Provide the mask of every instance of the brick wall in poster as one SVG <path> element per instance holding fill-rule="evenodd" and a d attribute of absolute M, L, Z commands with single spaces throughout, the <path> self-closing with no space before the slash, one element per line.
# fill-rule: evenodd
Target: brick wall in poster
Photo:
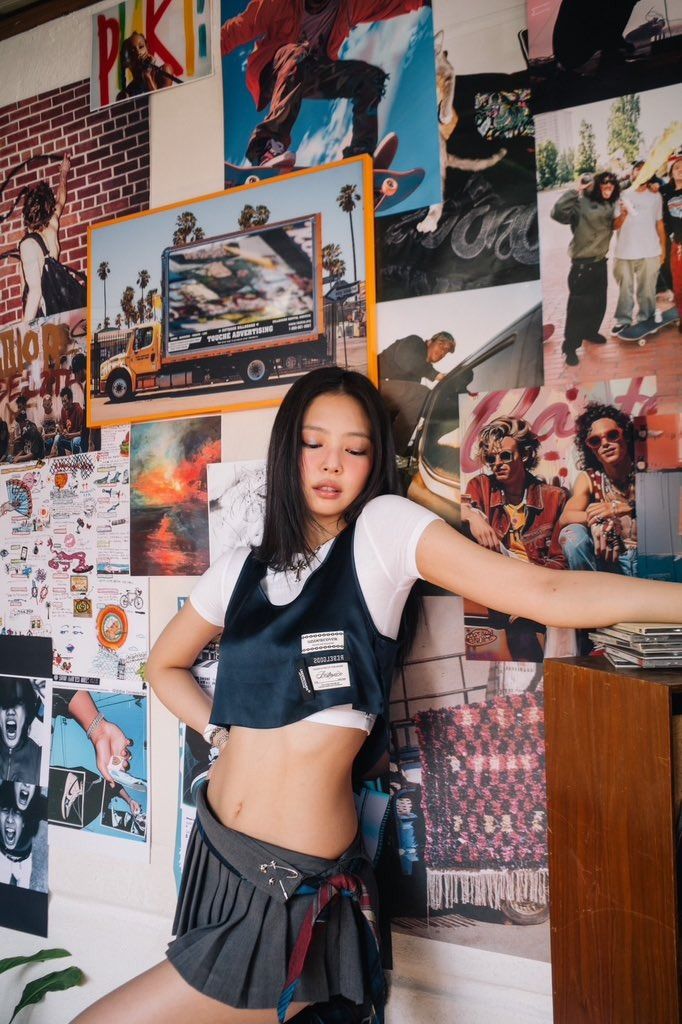
<path fill-rule="evenodd" d="M 55 158 L 34 160 L 8 183 L 0 200 L 0 218 L 10 210 L 20 190 L 44 178 L 56 192 L 61 156 L 68 151 L 72 158 L 66 205 L 60 221 L 61 260 L 75 269 L 87 272 L 87 228 L 89 224 L 148 208 L 149 201 L 149 126 L 148 99 L 142 98 L 96 112 L 89 111 L 89 79 L 6 106 L 0 110 L 0 182 L 4 182 L 13 169 L 31 157 L 51 156 Z M 23 282 L 18 258 L 0 258 L 0 324 L 21 320 Z M 0 253 L 16 250 L 24 232 L 21 198 L 11 217 L 0 225 Z"/>

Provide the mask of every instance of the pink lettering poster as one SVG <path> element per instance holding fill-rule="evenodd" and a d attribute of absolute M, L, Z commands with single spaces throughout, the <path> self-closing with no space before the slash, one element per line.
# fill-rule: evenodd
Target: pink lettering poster
<path fill-rule="evenodd" d="M 210 0 L 128 0 L 98 13 L 92 18 L 93 32 L 91 86 L 91 109 L 96 110 L 123 100 L 190 82 L 212 73 Z"/>

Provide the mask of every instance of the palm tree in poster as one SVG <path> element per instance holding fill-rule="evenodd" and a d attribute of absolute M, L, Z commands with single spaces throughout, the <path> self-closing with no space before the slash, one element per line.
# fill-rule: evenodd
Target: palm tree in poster
<path fill-rule="evenodd" d="M 322 250 L 322 264 L 323 268 L 331 279 L 336 280 L 342 278 L 345 274 L 346 270 L 346 266 L 341 253 L 341 247 L 335 243 L 327 243 Z"/>
<path fill-rule="evenodd" d="M 137 283 L 141 290 L 141 306 L 144 311 L 144 292 L 150 280 L 150 273 L 145 269 L 143 269 L 138 272 Z"/>
<path fill-rule="evenodd" d="M 361 196 L 354 185 L 350 184 L 342 186 L 337 197 L 337 203 L 344 213 L 348 213 L 350 222 L 354 280 L 357 281 L 357 273 L 356 254 L 353 221 L 353 211 L 361 200 Z"/>
<path fill-rule="evenodd" d="M 265 205 L 259 204 L 255 208 L 249 204 L 246 204 L 241 213 L 238 220 L 239 227 L 244 230 L 254 227 L 264 226 L 268 221 L 270 217 L 270 211 Z"/>
<path fill-rule="evenodd" d="M 175 246 L 184 244 L 188 242 L 200 241 L 206 236 L 202 228 L 198 226 L 197 217 L 190 211 L 183 211 L 176 219 L 176 229 L 173 234 L 172 243 Z"/>
<path fill-rule="evenodd" d="M 106 261 L 101 261 L 97 269 L 97 274 L 99 278 L 103 283 L 104 293 L 104 317 L 103 322 L 105 329 L 108 325 L 107 312 L 106 285 L 106 281 L 110 273 L 110 264 Z"/>
<path fill-rule="evenodd" d="M 127 327 L 136 321 L 136 312 L 134 302 L 134 290 L 132 286 L 128 285 L 124 290 L 121 297 L 121 308 Z"/>

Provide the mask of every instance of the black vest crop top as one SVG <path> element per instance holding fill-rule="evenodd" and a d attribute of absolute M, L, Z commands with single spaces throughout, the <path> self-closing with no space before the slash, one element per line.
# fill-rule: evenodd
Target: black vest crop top
<path fill-rule="evenodd" d="M 213 724 L 268 729 L 294 723 L 324 709 L 343 704 L 377 715 L 376 723 L 362 750 L 362 767 L 368 770 L 382 755 L 387 746 L 389 698 L 397 651 L 397 641 L 382 636 L 373 624 L 356 576 L 352 550 L 354 530 L 351 526 L 336 537 L 326 558 L 307 578 L 299 594 L 287 605 L 272 605 L 261 586 L 267 568 L 250 553 L 243 565 L 226 612 L 211 718 Z"/>

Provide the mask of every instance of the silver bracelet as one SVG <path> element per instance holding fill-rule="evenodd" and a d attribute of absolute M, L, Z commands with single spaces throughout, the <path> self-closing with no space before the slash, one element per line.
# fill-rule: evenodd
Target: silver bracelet
<path fill-rule="evenodd" d="M 93 732 L 94 732 L 104 719 L 103 713 L 99 712 L 93 720 L 90 725 L 86 731 L 86 738 L 90 739 Z"/>
<path fill-rule="evenodd" d="M 223 726 L 210 723 L 204 730 L 202 735 L 207 744 L 211 747 L 220 748 L 226 742 L 229 737 L 229 730 Z"/>

